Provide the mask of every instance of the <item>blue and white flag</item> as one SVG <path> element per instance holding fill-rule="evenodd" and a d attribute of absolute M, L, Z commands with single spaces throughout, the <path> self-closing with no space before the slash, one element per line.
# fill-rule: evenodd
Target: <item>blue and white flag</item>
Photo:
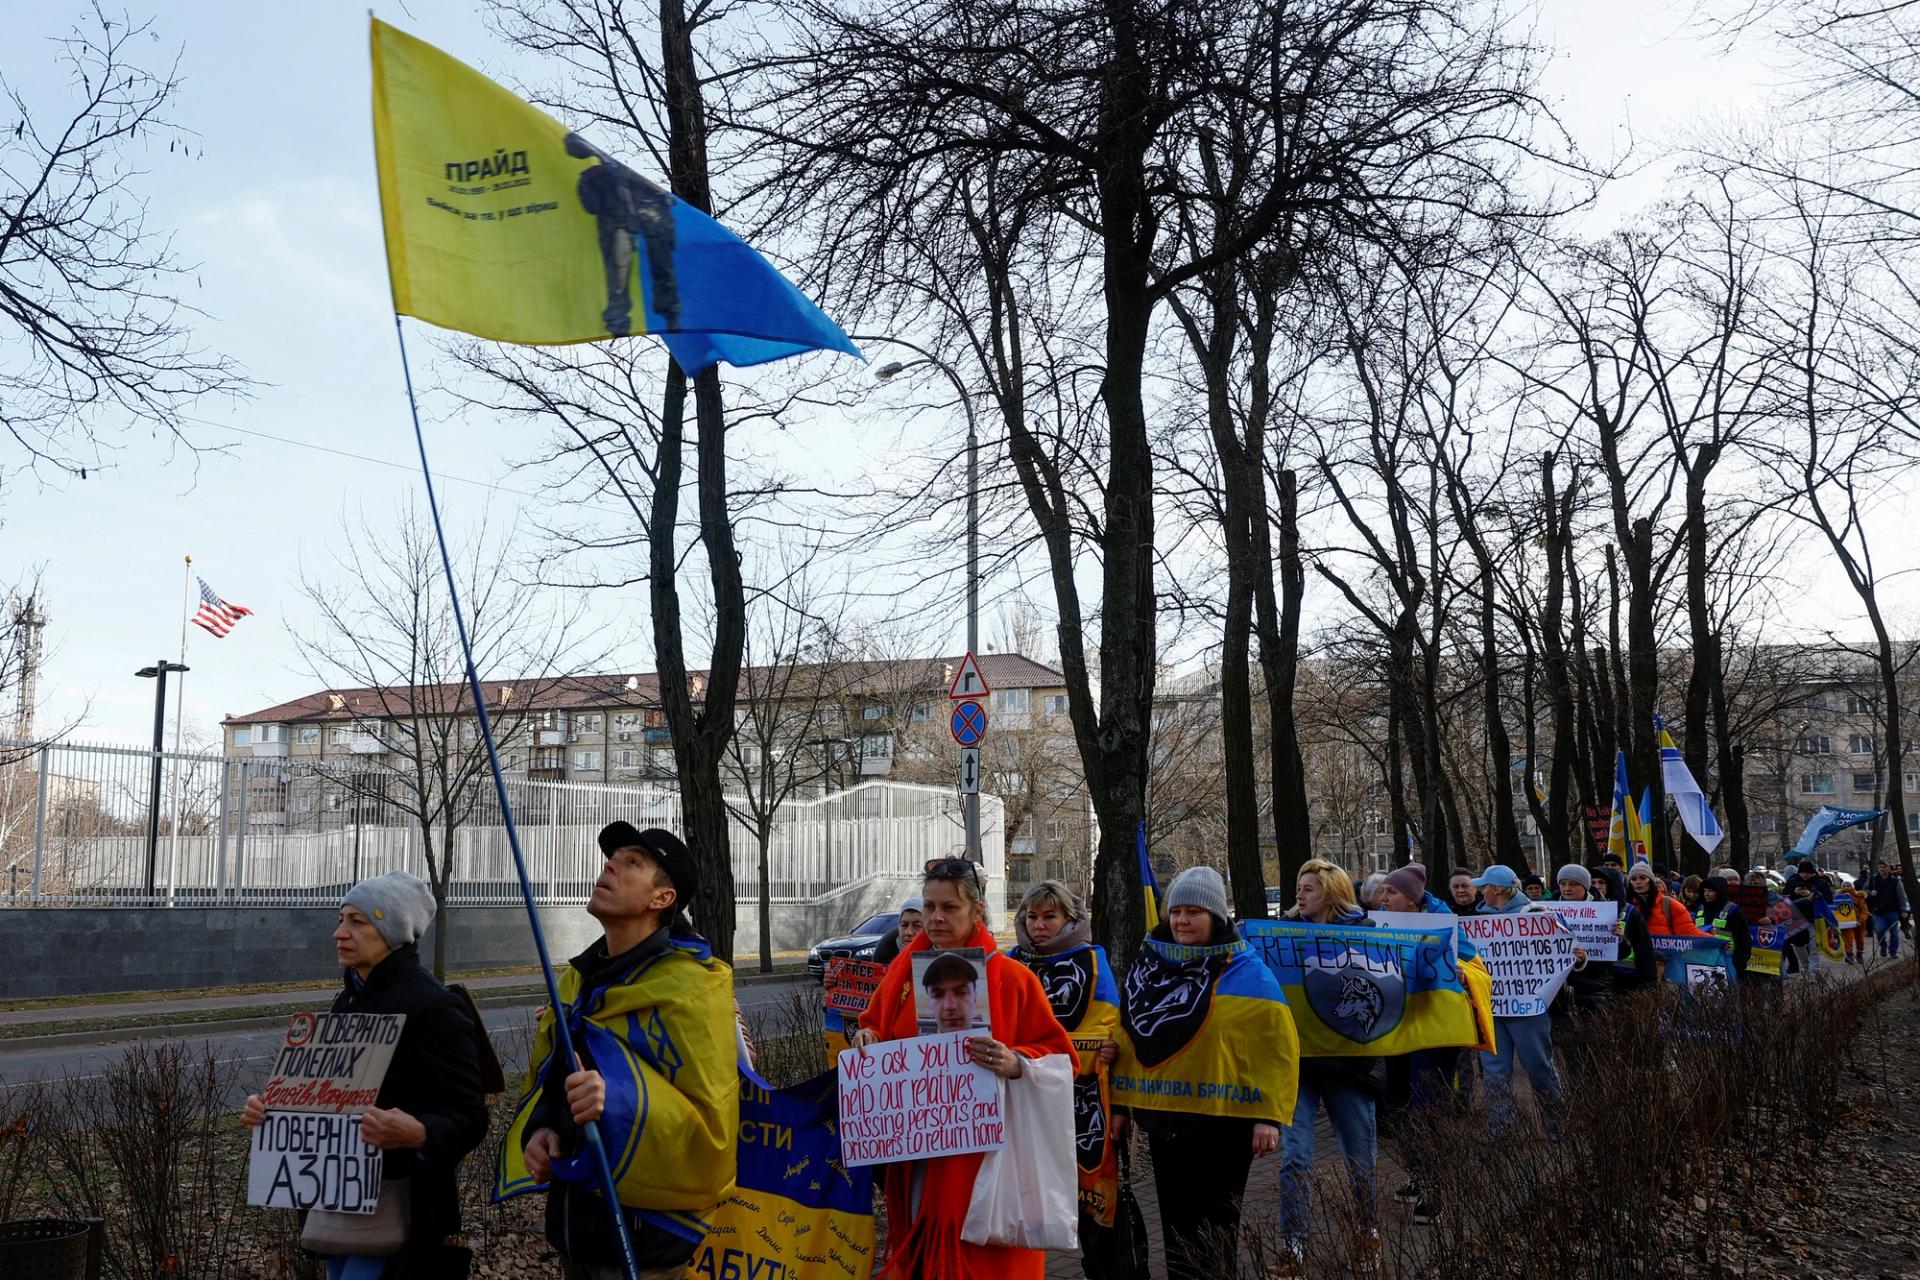
<path fill-rule="evenodd" d="M 1724 832 L 1717 820 L 1706 796 L 1692 775 L 1680 751 L 1665 728 L 1661 727 L 1659 732 L 1662 773 L 1666 793 L 1674 802 L 1683 825 L 1688 833 L 1710 855 L 1724 837 Z"/>
<path fill-rule="evenodd" d="M 1822 806 L 1808 822 L 1792 852 L 1792 856 L 1801 857 L 1808 855 L 1839 832 L 1848 828 L 1877 820 L 1890 811 L 1883 809 L 1853 809 Z"/>

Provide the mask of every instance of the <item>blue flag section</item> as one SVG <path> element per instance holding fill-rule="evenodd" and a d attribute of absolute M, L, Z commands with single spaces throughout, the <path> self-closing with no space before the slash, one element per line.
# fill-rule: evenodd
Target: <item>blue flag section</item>
<path fill-rule="evenodd" d="M 1651 940 L 1656 954 L 1661 960 L 1665 980 L 1680 984 L 1691 993 L 1728 989 L 1737 981 L 1730 941 L 1714 936 L 1674 935 L 1654 935 Z"/>
<path fill-rule="evenodd" d="M 1877 820 L 1888 813 L 1886 809 L 1856 809 L 1822 806 L 1809 820 L 1790 856 L 1803 857 L 1812 853 L 1821 845 L 1843 830 Z"/>
<path fill-rule="evenodd" d="M 711 1217 L 709 1231 L 688 1264 L 687 1275 L 708 1280 L 866 1280 L 872 1271 L 876 1238 L 872 1167 L 849 1169 L 841 1163 L 836 1072 L 831 1070 L 800 1084 L 777 1090 L 744 1069 L 741 1076 L 737 1183 L 732 1194 Z"/>

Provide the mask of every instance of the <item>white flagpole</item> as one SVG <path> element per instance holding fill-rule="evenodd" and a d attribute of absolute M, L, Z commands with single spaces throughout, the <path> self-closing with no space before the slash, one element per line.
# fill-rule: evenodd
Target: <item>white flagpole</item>
<path fill-rule="evenodd" d="M 167 902 L 170 907 L 174 904 L 179 861 L 180 771 L 184 727 L 186 663 L 192 598 L 192 558 L 190 554 L 184 557 L 183 582 L 183 599 L 179 659 L 181 669 L 175 703 L 174 759 L 171 773 L 172 801 L 170 809 L 170 829 Z"/>

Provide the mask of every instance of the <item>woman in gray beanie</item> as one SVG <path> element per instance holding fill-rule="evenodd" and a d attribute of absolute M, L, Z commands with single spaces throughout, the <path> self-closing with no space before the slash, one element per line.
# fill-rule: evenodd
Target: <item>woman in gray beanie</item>
<path fill-rule="evenodd" d="M 332 939 L 343 971 L 343 989 L 330 1006 L 333 1013 L 405 1015 L 401 1033 L 375 1102 L 360 1118 L 363 1141 L 384 1151 L 380 1217 L 386 1217 L 388 1202 L 403 1205 L 404 1237 L 397 1251 L 322 1253 L 329 1280 L 433 1280 L 463 1272 L 444 1241 L 461 1229 L 456 1176 L 459 1164 L 485 1135 L 488 1118 L 482 1083 L 481 1029 L 469 1015 L 467 1003 L 421 966 L 417 944 L 435 916 L 436 903 L 427 882 L 406 872 L 396 871 L 361 881 L 346 892 Z M 258 1095 L 248 1097 L 242 1119 L 249 1127 L 263 1123 L 267 1109 Z"/>

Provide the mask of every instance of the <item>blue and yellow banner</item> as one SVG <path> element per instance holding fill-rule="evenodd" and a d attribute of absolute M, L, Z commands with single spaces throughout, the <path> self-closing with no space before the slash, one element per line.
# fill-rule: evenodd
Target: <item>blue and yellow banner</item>
<path fill-rule="evenodd" d="M 371 27 L 374 133 L 386 248 L 395 312 L 485 338 L 521 344 L 569 344 L 637 334 L 657 334 L 688 374 L 721 362 L 743 367 L 823 348 L 859 354 L 845 334 L 760 254 L 703 213 L 623 164 L 563 124 L 435 47 L 375 19 Z"/>
<path fill-rule="evenodd" d="M 1752 943 L 1747 969 L 1749 973 L 1775 977 L 1782 977 L 1788 931 L 1785 926 L 1772 923 L 1762 923 L 1748 926 Z"/>
<path fill-rule="evenodd" d="M 1118 1058 L 1111 1073 L 1111 1103 L 1117 1107 L 1228 1116 L 1280 1124 L 1291 1123 L 1296 1098 L 1299 1050 L 1294 1024 L 1278 981 L 1243 940 L 1214 945 L 1190 946 L 1148 937 L 1120 984 L 1121 1029 Z"/>
<path fill-rule="evenodd" d="M 1391 1056 L 1426 1048 L 1476 1045 L 1480 1040 L 1472 1001 L 1450 938 L 1434 932 L 1249 919 L 1240 930 L 1285 991 L 1303 1056 Z"/>
<path fill-rule="evenodd" d="M 840 1160 L 836 1074 L 831 1070 L 798 1085 L 776 1090 L 750 1072 L 742 1072 L 740 1087 L 740 1136 L 737 1186 L 710 1219 L 711 1227 L 688 1264 L 687 1275 L 711 1280 L 747 1280 L 748 1276 L 782 1280 L 865 1280 L 872 1272 L 876 1236 L 872 1168 L 847 1169 Z"/>
<path fill-rule="evenodd" d="M 1074 1088 L 1076 1163 L 1082 1212 L 1103 1226 L 1111 1226 L 1118 1193 L 1117 1147 L 1111 1140 L 1111 1073 L 1097 1060 L 1101 1048 L 1116 1039 L 1119 1031 L 1118 990 L 1105 949 L 1089 942 L 1048 956 L 1017 945 L 1008 954 L 1035 973 L 1047 995 L 1050 1008 L 1073 1041 L 1078 1059 Z"/>

